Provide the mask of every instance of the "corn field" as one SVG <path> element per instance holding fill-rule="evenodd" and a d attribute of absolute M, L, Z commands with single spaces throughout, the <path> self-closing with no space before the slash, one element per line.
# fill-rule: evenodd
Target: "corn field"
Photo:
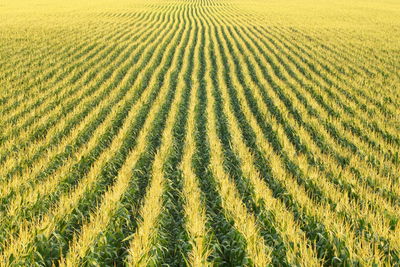
<path fill-rule="evenodd" d="M 400 266 L 400 2 L 392 0 L 248 0 L 93 0 L 87 1 L 1 0 L 0 12 L 0 266 Z"/>

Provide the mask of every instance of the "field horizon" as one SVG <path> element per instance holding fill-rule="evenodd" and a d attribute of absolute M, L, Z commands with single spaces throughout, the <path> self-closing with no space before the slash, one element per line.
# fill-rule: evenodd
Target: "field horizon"
<path fill-rule="evenodd" d="M 92 0 L 86 1 L 2 0 L 0 11 L 0 266 L 400 266 L 400 2 L 393 0 L 187 0 Z"/>

